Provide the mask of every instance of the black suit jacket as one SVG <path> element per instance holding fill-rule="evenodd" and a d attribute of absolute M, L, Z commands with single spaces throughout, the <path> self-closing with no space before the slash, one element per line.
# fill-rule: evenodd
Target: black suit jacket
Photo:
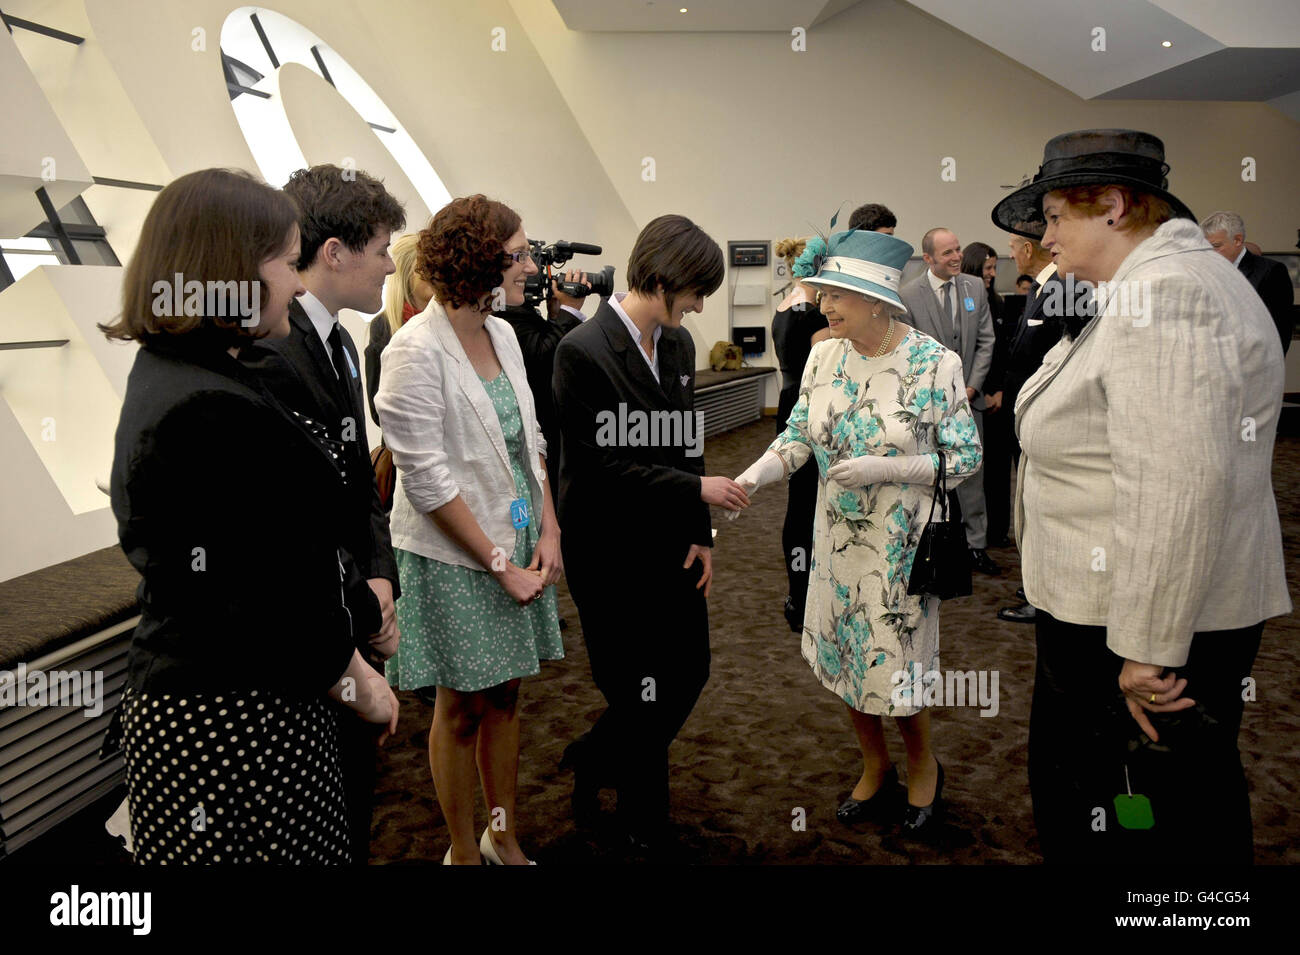
<path fill-rule="evenodd" d="M 338 516 L 344 533 L 344 558 L 349 608 L 361 615 L 357 630 L 364 630 L 363 641 L 381 626 L 378 601 L 364 581 L 379 576 L 392 582 L 394 598 L 401 595 L 387 516 L 381 505 L 366 444 L 365 416 L 358 351 L 348 331 L 340 325 L 341 341 L 357 373 L 340 386 L 330 356 L 301 304 L 295 300 L 290 307 L 290 335 L 283 339 L 264 339 L 240 352 L 243 363 L 260 378 L 281 403 L 322 423 L 333 437 L 343 440 L 347 451 L 346 465 L 350 479 L 348 505 Z"/>
<path fill-rule="evenodd" d="M 601 422 L 624 415 L 668 412 L 686 429 L 686 415 L 701 451 L 703 439 L 694 416 L 695 349 L 691 336 L 685 330 L 664 328 L 657 347 L 660 375 L 658 383 L 624 324 L 609 303 L 604 301 L 595 316 L 564 336 L 556 349 L 553 391 L 562 438 L 558 507 L 567 553 L 588 553 L 593 560 L 611 564 L 614 550 L 627 567 L 660 569 L 673 560 L 679 568 L 692 544 L 712 546 L 710 509 L 700 496 L 705 461 L 682 441 L 665 446 L 631 446 L 624 439 L 611 442 L 600 437 Z"/>
<path fill-rule="evenodd" d="M 346 493 L 338 470 L 325 451 L 239 362 L 197 332 L 140 347 L 130 372 L 116 436 L 110 495 L 123 551 L 142 577 L 139 593 L 141 615 L 128 656 L 128 682 L 136 690 L 177 693 L 265 688 L 300 697 L 321 697 L 340 679 L 352 655 L 355 639 L 340 587 L 338 526 L 319 518 L 344 506 Z"/>
<path fill-rule="evenodd" d="M 1059 317 L 1049 317 L 1044 314 L 1044 306 L 1053 285 L 1063 284 L 1060 277 L 1054 273 L 1042 287 L 1032 286 L 1024 309 L 1010 343 L 1004 387 L 1003 406 L 1013 409 L 1018 394 L 1025 383 L 1039 368 L 1045 355 L 1061 339 L 1064 325 Z"/>
<path fill-rule="evenodd" d="M 1293 288 L 1289 272 L 1281 263 L 1255 254 L 1247 250 L 1238 267 L 1261 297 L 1274 321 L 1280 335 L 1284 356 L 1289 348 L 1294 333 L 1295 311 Z"/>
<path fill-rule="evenodd" d="M 528 382 L 534 398 L 536 416 L 547 445 L 547 469 L 553 495 L 558 486 L 561 437 L 552 392 L 555 351 L 565 331 L 557 322 L 545 320 L 534 306 L 520 305 L 509 307 L 493 314 L 506 320 L 514 330 L 522 353 Z"/>

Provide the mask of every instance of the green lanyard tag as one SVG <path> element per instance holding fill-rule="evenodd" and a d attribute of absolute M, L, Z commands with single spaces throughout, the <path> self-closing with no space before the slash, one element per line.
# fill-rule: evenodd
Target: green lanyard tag
<path fill-rule="evenodd" d="M 1114 800 L 1117 821 L 1121 827 L 1131 830 L 1146 830 L 1154 827 L 1154 816 L 1149 798 L 1141 794 L 1134 795 L 1129 784 L 1128 768 L 1125 764 L 1126 793 L 1117 795 Z"/>

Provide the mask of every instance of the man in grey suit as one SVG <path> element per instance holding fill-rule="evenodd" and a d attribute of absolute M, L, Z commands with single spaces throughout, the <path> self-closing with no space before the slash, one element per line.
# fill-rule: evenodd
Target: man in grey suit
<path fill-rule="evenodd" d="M 961 244 L 949 229 L 933 228 L 924 235 L 921 245 L 927 271 L 900 290 L 900 296 L 909 311 L 909 323 L 960 356 L 968 395 L 979 434 L 982 442 L 985 399 L 980 392 L 991 365 L 995 340 L 995 331 L 983 282 L 979 278 L 961 273 Z M 956 492 L 960 505 L 973 567 L 986 574 L 997 575 L 1001 569 L 986 554 L 987 520 L 982 471 L 958 485 Z"/>

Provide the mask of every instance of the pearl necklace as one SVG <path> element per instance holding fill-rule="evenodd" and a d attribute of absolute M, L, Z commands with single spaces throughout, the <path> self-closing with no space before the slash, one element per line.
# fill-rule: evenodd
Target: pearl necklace
<path fill-rule="evenodd" d="M 895 328 L 895 319 L 891 314 L 887 333 L 880 346 L 872 357 L 877 358 L 882 357 L 888 349 L 891 343 Z"/>

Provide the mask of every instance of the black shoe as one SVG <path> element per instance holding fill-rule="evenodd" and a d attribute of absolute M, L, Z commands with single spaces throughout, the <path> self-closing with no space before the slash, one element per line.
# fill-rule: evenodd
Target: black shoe
<path fill-rule="evenodd" d="M 990 540 L 987 545 L 988 548 L 997 549 L 1002 549 L 1010 546 L 1010 540 L 1005 535 L 994 540 Z"/>
<path fill-rule="evenodd" d="M 987 552 L 983 549 L 971 548 L 969 552 L 973 568 L 987 575 L 995 576 L 1001 574 L 1001 568 L 987 556 Z"/>
<path fill-rule="evenodd" d="M 927 806 L 919 807 L 908 804 L 903 824 L 904 831 L 911 833 L 919 832 L 931 821 L 941 808 L 941 800 L 944 783 L 944 771 L 942 765 L 936 760 L 938 771 L 934 800 Z"/>
<path fill-rule="evenodd" d="M 897 789 L 899 781 L 896 767 L 891 766 L 885 775 L 877 792 L 865 800 L 857 800 L 850 795 L 838 808 L 836 813 L 838 820 L 847 825 L 854 825 L 881 816 L 883 811 L 888 809 L 892 801 L 897 795 Z"/>
<path fill-rule="evenodd" d="M 803 628 L 803 611 L 795 605 L 792 597 L 788 595 L 785 599 L 784 608 L 784 615 L 786 620 L 793 633 L 801 633 Z"/>
<path fill-rule="evenodd" d="M 599 796 L 600 787 L 591 769 L 585 762 L 585 740 L 580 739 L 572 742 L 565 748 L 559 766 L 561 770 L 571 769 L 574 774 L 574 787 L 571 799 L 571 807 L 575 824 L 581 828 L 590 828 L 598 821 L 600 813 Z"/>
<path fill-rule="evenodd" d="M 1010 607 L 1000 608 L 997 612 L 997 617 L 1005 621 L 1019 623 L 1035 623 L 1037 611 L 1032 605 L 1026 603 L 1018 607 Z"/>
<path fill-rule="evenodd" d="M 1025 591 L 1023 587 L 1017 589 L 1015 596 L 1023 602 L 1028 603 L 1027 598 Z"/>

